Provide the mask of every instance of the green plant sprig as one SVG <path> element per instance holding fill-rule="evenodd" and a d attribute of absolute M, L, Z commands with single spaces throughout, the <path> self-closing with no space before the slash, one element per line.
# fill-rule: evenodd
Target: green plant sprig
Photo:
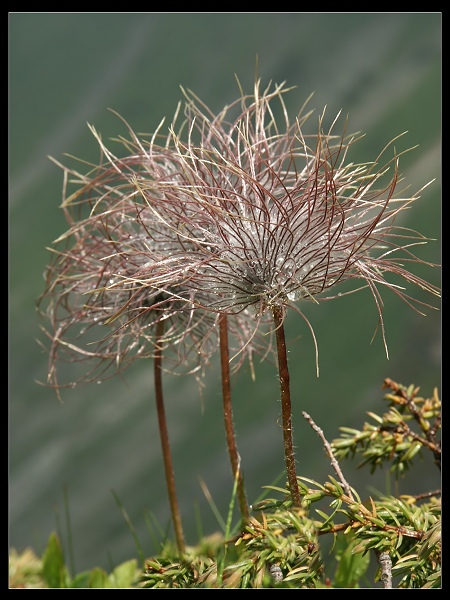
<path fill-rule="evenodd" d="M 441 424 L 441 403 L 436 388 L 432 397 L 427 399 L 417 396 L 419 388 L 412 386 L 406 387 L 395 382 L 390 379 L 385 379 L 384 386 L 391 388 L 391 393 L 386 394 L 384 398 L 389 404 L 388 411 L 381 416 L 372 412 L 367 413 L 376 423 L 364 423 L 362 430 L 345 427 L 340 427 L 341 437 L 330 442 L 335 456 L 339 461 L 359 454 L 363 459 L 359 466 L 370 465 L 372 474 L 379 466 L 385 463 L 391 463 L 391 471 L 400 475 L 410 469 L 413 458 L 425 448 L 432 452 L 435 464 L 440 468 L 441 460 L 441 444 L 437 437 L 440 432 Z"/>

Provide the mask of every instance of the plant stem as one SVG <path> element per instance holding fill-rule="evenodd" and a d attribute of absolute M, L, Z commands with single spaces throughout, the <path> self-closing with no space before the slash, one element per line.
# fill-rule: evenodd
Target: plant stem
<path fill-rule="evenodd" d="M 296 472 L 292 433 L 292 420 L 290 390 L 290 378 L 288 366 L 282 308 L 275 306 L 272 311 L 275 326 L 277 349 L 279 375 L 281 395 L 282 415 L 285 460 L 287 476 L 291 497 L 295 505 L 301 506 L 301 499 Z"/>
<path fill-rule="evenodd" d="M 242 528 L 246 525 L 249 519 L 249 510 L 246 498 L 243 477 L 240 467 L 240 459 L 236 444 L 234 431 L 230 381 L 229 358 L 228 335 L 227 316 L 222 314 L 219 320 L 220 340 L 221 374 L 222 372 L 222 387 L 223 409 L 224 416 L 226 437 L 230 461 L 234 478 L 237 479 L 237 493 L 240 506 Z"/>
<path fill-rule="evenodd" d="M 180 554 L 185 553 L 185 544 L 183 532 L 176 493 L 175 481 L 169 439 L 163 398 L 162 377 L 161 362 L 162 364 L 162 352 L 161 341 L 164 329 L 164 322 L 158 322 L 156 326 L 156 338 L 154 358 L 154 374 L 155 394 L 160 436 L 167 488 L 173 523 L 177 546 Z"/>
<path fill-rule="evenodd" d="M 381 571 L 381 580 L 383 584 L 384 589 L 392 589 L 392 561 L 390 556 L 388 552 L 381 552 L 378 556 L 378 561 L 380 565 Z"/>

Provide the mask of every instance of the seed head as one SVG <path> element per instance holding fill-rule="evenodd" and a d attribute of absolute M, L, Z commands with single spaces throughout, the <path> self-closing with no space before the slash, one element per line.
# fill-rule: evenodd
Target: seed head
<path fill-rule="evenodd" d="M 340 134 L 334 134 L 340 121 L 339 114 L 325 130 L 325 112 L 320 116 L 317 131 L 309 136 L 304 133 L 305 122 L 311 113 L 303 114 L 304 107 L 294 121 L 290 122 L 283 98 L 288 90 L 281 85 L 261 91 L 257 81 L 253 95 L 241 97 L 216 116 L 190 92 L 186 92 L 185 120 L 179 128 L 172 126 L 170 145 L 174 157 L 149 184 L 145 174 L 136 181 L 145 205 L 152 207 L 162 220 L 172 220 L 181 236 L 193 243 L 196 258 L 189 285 L 196 291 L 207 289 L 214 298 L 209 307 L 232 315 L 254 306 L 256 317 L 276 309 L 285 313 L 289 306 L 301 314 L 298 301 L 316 301 L 338 297 L 337 285 L 349 280 L 357 284 L 351 291 L 369 288 L 375 301 L 386 349 L 381 288 L 387 288 L 420 312 L 419 307 L 429 305 L 414 297 L 400 284 L 416 286 L 434 295 L 440 295 L 437 288 L 414 274 L 405 265 L 424 262 L 413 253 L 412 248 L 427 241 L 421 234 L 397 224 L 401 213 L 419 198 L 420 191 L 412 196 L 399 189 L 399 158 L 392 140 L 373 161 L 355 164 L 349 160 L 350 150 L 360 136 L 346 134 L 346 121 Z M 178 214 L 181 202 L 184 214 Z"/>
<path fill-rule="evenodd" d="M 193 290 L 189 281 L 193 264 L 188 241 L 179 237 L 174 227 L 155 217 L 153 211 L 137 203 L 134 168 L 140 168 L 144 157 L 129 156 L 100 165 L 91 176 L 82 175 L 63 167 L 65 174 L 63 206 L 70 228 L 53 243 L 51 260 L 45 274 L 46 286 L 37 306 L 51 326 L 42 328 L 50 341 L 48 381 L 56 389 L 74 385 L 78 382 L 101 381 L 122 371 L 137 358 L 152 358 L 156 348 L 164 352 L 166 369 L 174 372 L 193 373 L 203 370 L 216 350 L 218 342 L 217 312 L 203 310 L 212 300 L 208 290 Z M 254 330 L 245 323 L 252 317 L 244 313 L 229 322 L 232 351 L 241 355 L 234 368 L 239 368 L 247 356 L 250 360 L 256 346 Z M 61 362 L 82 362 L 81 376 L 62 384 L 57 374 Z M 71 176 L 78 187 L 73 195 L 66 194 Z M 163 334 L 158 333 L 157 323 L 164 323 Z"/>
<path fill-rule="evenodd" d="M 38 304 L 52 325 L 46 333 L 51 341 L 49 380 L 57 387 L 56 364 L 64 354 L 72 361 L 93 360 L 95 367 L 81 378 L 89 381 L 122 370 L 136 358 L 152 357 L 156 343 L 172 354 L 173 364 L 195 372 L 207 363 L 218 346 L 217 321 L 221 314 L 227 314 L 237 368 L 255 352 L 266 356 L 272 352 L 271 318 L 275 311 L 282 319 L 290 307 L 304 318 L 315 340 L 313 328 L 301 310 L 301 300 L 317 302 L 367 288 L 372 292 L 387 353 L 381 289 L 387 288 L 416 310 L 429 305 L 408 292 L 411 285 L 438 297 L 439 289 L 410 271 L 411 264 L 425 262 L 413 253 L 414 247 L 429 241 L 420 234 L 402 226 L 399 217 L 421 196 L 400 188 L 399 157 L 392 139 L 372 162 L 355 163 L 350 160 L 351 149 L 361 136 L 348 134 L 339 114 L 326 128 L 324 110 L 313 133 L 305 133 L 308 114 L 304 105 L 294 120 L 290 120 L 283 96 L 290 90 L 282 84 L 261 89 L 257 81 L 252 95 L 243 95 L 216 115 L 190 91 L 184 91 L 184 112 L 180 104 L 166 135 L 162 134 L 163 122 L 152 136 L 138 135 L 126 123 L 130 138 L 119 138 L 120 153 L 114 154 L 91 126 L 103 154 L 99 165 L 86 175 L 61 165 L 65 175 L 63 206 L 70 229 L 55 242 L 46 276 L 47 286 Z M 155 334 L 155 324 L 165 322 L 162 340 Z M 340 293 L 338 285 L 346 281 L 356 284 Z M 100 334 L 99 323 L 107 327 L 107 334 Z M 68 188 L 75 182 L 76 191 L 69 195 Z"/>

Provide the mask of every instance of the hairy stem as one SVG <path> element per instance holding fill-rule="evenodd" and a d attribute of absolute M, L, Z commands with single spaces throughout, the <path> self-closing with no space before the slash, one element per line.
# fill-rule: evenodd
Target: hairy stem
<path fill-rule="evenodd" d="M 290 389 L 290 379 L 287 356 L 283 318 L 283 312 L 281 308 L 275 306 L 272 311 L 276 333 L 277 350 L 282 410 L 282 420 L 284 444 L 284 452 L 287 476 L 291 497 L 295 505 L 301 506 L 301 499 L 296 472 L 292 432 L 292 419 Z"/>
<path fill-rule="evenodd" d="M 163 396 L 161 362 L 162 364 L 162 354 L 161 341 L 164 329 L 164 322 L 158 322 L 156 326 L 157 330 L 154 358 L 154 374 L 155 394 L 162 451 L 166 479 L 166 483 L 171 511 L 177 547 L 180 554 L 185 553 L 185 544 L 175 485 L 175 481 L 167 425 Z"/>
<path fill-rule="evenodd" d="M 233 476 L 237 481 L 237 493 L 240 507 L 242 528 L 246 525 L 249 519 L 249 510 L 246 498 L 243 477 L 240 467 L 240 459 L 235 439 L 233 420 L 233 415 L 231 397 L 229 359 L 228 334 L 227 319 L 226 315 L 221 315 L 219 322 L 220 334 L 220 352 L 221 362 L 222 384 L 223 411 L 224 415 L 226 438 Z"/>

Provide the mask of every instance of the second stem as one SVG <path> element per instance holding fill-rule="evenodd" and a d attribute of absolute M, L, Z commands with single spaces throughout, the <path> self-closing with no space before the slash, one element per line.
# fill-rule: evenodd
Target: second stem
<path fill-rule="evenodd" d="M 275 326 L 280 387 L 282 411 L 282 419 L 284 446 L 284 452 L 287 476 L 290 493 L 293 503 L 298 506 L 301 506 L 301 499 L 296 472 L 292 430 L 292 418 L 290 388 L 290 379 L 287 356 L 284 326 L 284 316 L 282 308 L 275 306 L 272 311 Z"/>

